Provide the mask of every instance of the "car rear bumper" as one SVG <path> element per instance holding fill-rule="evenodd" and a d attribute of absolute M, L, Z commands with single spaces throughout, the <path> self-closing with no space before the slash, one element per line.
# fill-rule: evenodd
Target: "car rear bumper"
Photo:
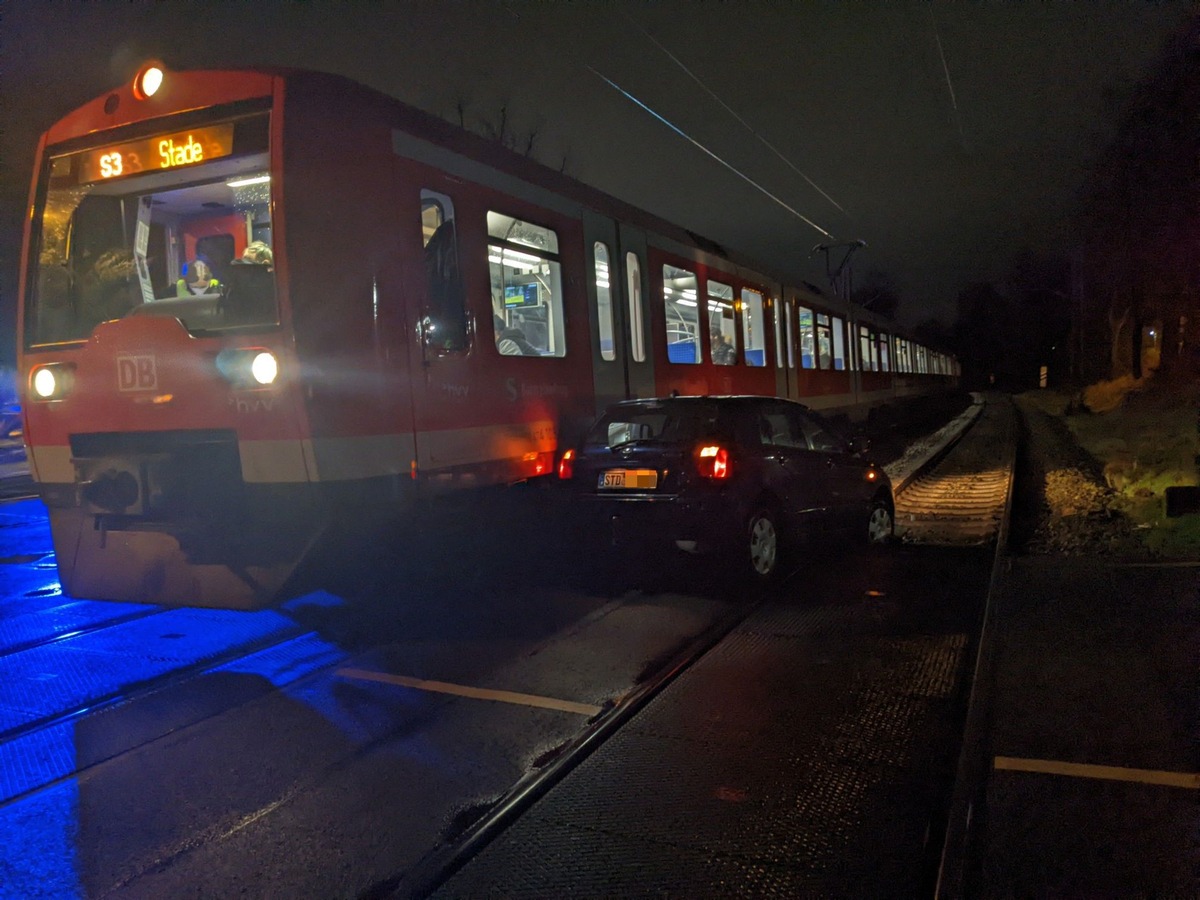
<path fill-rule="evenodd" d="M 698 497 L 617 497 L 582 495 L 573 499 L 569 514 L 578 517 L 589 538 L 616 547 L 653 547 L 676 546 L 689 551 L 706 552 L 720 549 L 733 543 L 739 532 L 744 513 L 732 497 L 718 494 Z"/>

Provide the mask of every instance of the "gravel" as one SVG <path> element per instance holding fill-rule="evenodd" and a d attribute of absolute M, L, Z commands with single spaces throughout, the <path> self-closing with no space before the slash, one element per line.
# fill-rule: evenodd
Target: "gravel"
<path fill-rule="evenodd" d="M 1107 485 L 1096 461 L 1080 447 L 1066 426 L 1058 419 L 1017 398 L 1015 402 L 1022 418 L 1022 443 L 1018 458 L 1017 482 L 1013 513 L 1012 540 L 1014 552 L 1028 554 L 1101 555 L 1137 560 L 1149 555 L 1129 519 L 1116 508 L 1117 496 Z"/>

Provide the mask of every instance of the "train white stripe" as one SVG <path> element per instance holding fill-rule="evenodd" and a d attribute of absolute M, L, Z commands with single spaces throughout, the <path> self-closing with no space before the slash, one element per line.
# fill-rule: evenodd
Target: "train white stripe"
<path fill-rule="evenodd" d="M 410 475 L 414 461 L 424 474 L 450 468 L 519 459 L 531 453 L 553 452 L 556 448 L 556 426 L 551 419 L 527 423 L 509 423 L 425 432 L 415 438 L 411 432 L 366 436 L 276 440 L 243 440 L 238 443 L 243 481 L 254 484 L 271 484 L 342 481 L 383 476 Z M 30 462 L 35 481 L 49 483 L 74 483 L 77 475 L 69 445 L 42 445 L 33 447 Z M 415 448 L 419 444 L 419 458 Z"/>
<path fill-rule="evenodd" d="M 39 445 L 30 448 L 31 452 L 29 458 L 31 473 L 35 481 L 41 483 L 71 483 L 75 481 L 75 471 L 69 446 L 57 445 Z"/>
<path fill-rule="evenodd" d="M 309 481 L 314 470 L 312 445 L 308 440 L 261 440 L 257 441 L 239 441 L 239 451 L 243 480 L 248 483 L 301 483 Z"/>
<path fill-rule="evenodd" d="M 436 469 L 508 459 L 518 459 L 528 453 L 549 452 L 556 449 L 556 431 L 554 421 L 546 419 L 530 423 L 510 423 L 426 432 L 419 435 L 420 456 L 418 463 L 420 469 Z"/>

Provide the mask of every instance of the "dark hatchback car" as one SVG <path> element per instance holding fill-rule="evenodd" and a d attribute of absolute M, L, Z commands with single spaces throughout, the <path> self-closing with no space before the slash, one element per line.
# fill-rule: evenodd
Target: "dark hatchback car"
<path fill-rule="evenodd" d="M 856 445 L 839 437 L 824 419 L 800 403 L 776 398 L 752 396 L 680 396 L 618 403 L 608 408 L 590 429 L 582 445 L 565 453 L 558 474 L 568 485 L 571 514 L 581 519 L 592 535 L 640 550 L 670 543 L 687 552 L 715 551 L 728 554 L 733 564 L 755 580 L 767 580 L 779 571 L 782 550 L 794 545 L 792 540 L 832 534 L 864 542 L 885 543 L 893 538 L 893 493 L 886 473 L 863 456 Z"/>

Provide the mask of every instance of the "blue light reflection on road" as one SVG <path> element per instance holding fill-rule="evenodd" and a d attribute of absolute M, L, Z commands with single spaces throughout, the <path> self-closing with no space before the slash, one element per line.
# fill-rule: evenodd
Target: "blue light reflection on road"
<path fill-rule="evenodd" d="M 0 807 L 0 898 L 70 898 L 87 896 L 80 879 L 75 840 L 78 828 L 79 790 L 76 781 L 72 780 L 39 792 L 22 803 Z"/>
<path fill-rule="evenodd" d="M 213 712 L 219 712 L 221 675 L 250 675 L 315 713 L 354 746 L 374 745 L 442 773 L 468 764 L 419 732 L 405 735 L 404 723 L 443 703 L 445 699 L 378 684 L 351 683 L 336 677 L 306 677 L 345 664 L 347 653 L 340 645 L 301 623 L 332 620 L 348 612 L 344 599 L 324 592 L 310 593 L 275 609 L 253 612 L 194 609 L 165 610 L 148 618 L 104 626 L 105 616 L 127 616 L 139 606 L 70 599 L 51 589 L 53 555 L 37 555 L 46 532 L 44 511 L 36 500 L 3 508 L 20 523 L 13 529 L 33 540 L 7 548 L 32 559 L 9 565 L 22 572 L 21 589 L 0 591 L 0 617 L 9 627 L 8 637 L 31 643 L 29 650 L 0 657 L 0 728 L 17 732 L 0 746 L 0 897 L 82 897 L 113 874 L 93 871 L 81 846 L 80 795 L 107 759 L 187 725 L 182 710 L 175 722 L 155 714 L 146 694 L 131 700 L 122 699 L 123 692 L 186 667 L 198 694 L 209 696 Z M 106 715 L 121 721 L 123 713 L 144 708 L 138 733 L 102 726 Z M 281 641 L 228 662 L 229 650 L 271 641 L 275 636 Z M 80 723 L 89 721 L 95 741 L 81 741 Z M 21 734 L 22 727 L 40 719 L 48 724 Z M 71 635 L 72 627 L 98 627 L 96 631 Z M 64 636 L 69 638 L 35 647 L 37 640 Z M 69 709 L 76 712 L 56 722 L 54 717 Z"/>
<path fill-rule="evenodd" d="M 76 719 L 60 722 L 0 744 L 0 816 L 0 897 L 66 897 L 85 896 L 80 884 L 84 874 L 78 871 L 75 838 L 79 831 L 78 802 L 80 780 L 75 771 L 100 761 L 78 758 Z M 250 673 L 263 677 L 280 689 L 317 671 L 336 665 L 346 657 L 341 649 L 310 633 L 211 670 Z M 291 621 L 278 611 L 254 613 L 228 613 L 233 619 L 258 618 L 258 627 L 278 627 Z M 316 711 L 332 721 L 344 718 L 328 707 Z M 298 701 L 312 695 L 302 691 L 288 694 Z M 243 620 L 232 630 L 241 634 L 246 624 Z"/>
<path fill-rule="evenodd" d="M 258 643 L 296 631 L 296 622 L 287 607 L 250 613 L 218 610 L 172 610 L 145 620 L 103 627 L 106 620 L 128 615 L 137 605 L 75 600 L 60 595 L 54 573 L 44 506 L 35 500 L 6 504 L 0 511 L 4 526 L 0 554 L 6 557 L 0 613 L 4 646 L 37 645 L 0 659 L 0 729 L 19 732 L 0 746 L 0 897 L 85 897 L 76 844 L 79 828 L 80 770 L 104 761 L 78 745 L 78 725 L 98 701 L 106 711 L 132 703 L 119 698 L 125 689 L 214 658 L 214 667 L 191 674 L 195 681 L 220 670 L 254 672 L 279 689 L 346 658 L 340 647 L 309 632 L 223 665 L 215 659 L 231 648 Z M 337 597 L 313 594 L 292 602 L 311 607 L 337 607 L 342 601 Z M 21 734 L 22 725 L 45 718 L 47 726 Z M 327 706 L 316 711 L 332 721 L 343 718 Z M 101 627 L 98 631 L 71 636 L 78 627 Z M 68 718 L 54 721 L 55 715 L 74 710 Z M 142 743 L 156 735 L 149 733 L 135 738 Z"/>

